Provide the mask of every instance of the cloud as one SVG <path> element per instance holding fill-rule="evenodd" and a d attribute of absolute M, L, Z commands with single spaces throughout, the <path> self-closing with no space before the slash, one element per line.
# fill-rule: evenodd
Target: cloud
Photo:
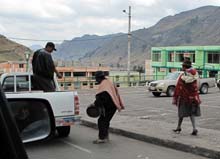
<path fill-rule="evenodd" d="M 2 25 L 0 23 L 0 33 L 5 33 L 6 32 L 6 28 Z"/>
<path fill-rule="evenodd" d="M 128 22 L 128 15 L 121 11 L 125 9 L 128 10 L 128 6 L 131 5 L 132 10 L 132 30 L 135 30 L 149 27 L 155 24 L 162 18 L 169 15 L 174 15 L 184 11 L 207 5 L 213 5 L 217 6 L 220 5 L 220 0 L 186 0 L 182 1 L 172 0 L 98 0 L 6 0 L 0 0 L 0 34 L 10 37 L 15 37 L 37 39 L 50 39 L 59 40 L 72 39 L 78 36 L 82 36 L 85 34 L 97 34 L 102 35 L 123 32 L 127 32 Z M 35 41 L 17 41 L 27 45 L 39 43 Z"/>
<path fill-rule="evenodd" d="M 52 0 L 27 0 L 29 1 L 23 0 L 15 0 L 17 1 L 9 0 L 6 1 L 0 0 L 1 3 L 0 8 L 0 13 L 11 17 L 15 17 L 19 18 L 19 17 L 23 18 L 25 14 L 25 17 L 39 18 L 60 18 L 63 16 L 67 16 L 73 14 L 74 14 L 74 10 L 70 8 L 67 4 L 68 0 L 67 1 L 61 0 L 56 0 L 55 2 Z"/>
<path fill-rule="evenodd" d="M 126 32 L 128 28 L 123 26 L 127 26 L 127 19 L 122 20 L 117 18 L 110 18 L 106 19 L 104 16 L 103 18 L 97 17 L 83 17 L 85 18 L 81 19 L 79 24 L 81 24 L 82 25 L 78 25 L 78 30 L 83 30 L 85 32 L 91 32 L 91 31 L 96 34 L 102 35 L 107 33 L 109 34 L 121 32 Z M 89 28 L 86 26 L 90 26 Z"/>
<path fill-rule="evenodd" d="M 146 7 L 152 6 L 152 5 L 157 3 L 157 0 L 131 0 L 130 3 L 132 5 L 134 5 Z"/>

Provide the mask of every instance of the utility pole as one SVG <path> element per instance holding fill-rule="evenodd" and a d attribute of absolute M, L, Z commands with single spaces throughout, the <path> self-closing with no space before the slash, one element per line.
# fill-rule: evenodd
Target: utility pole
<path fill-rule="evenodd" d="M 30 55 L 31 53 L 27 50 L 26 52 L 25 50 L 25 54 L 26 64 L 26 72 L 29 72 L 29 63 Z"/>
<path fill-rule="evenodd" d="M 127 68 L 128 82 L 128 86 L 130 86 L 130 61 L 131 47 L 131 6 L 129 6 L 128 19 L 128 53 L 127 57 L 128 55 L 127 60 Z M 123 12 L 127 13 L 126 10 L 123 10 Z"/>

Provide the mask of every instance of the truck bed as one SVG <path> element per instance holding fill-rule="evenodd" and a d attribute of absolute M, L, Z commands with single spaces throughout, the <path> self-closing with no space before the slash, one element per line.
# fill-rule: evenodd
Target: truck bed
<path fill-rule="evenodd" d="M 65 116 L 74 115 L 74 96 L 75 92 L 68 91 L 70 92 L 65 91 L 49 92 L 44 92 L 38 91 L 36 92 L 28 92 L 6 93 L 6 96 L 8 99 L 13 98 L 25 98 L 40 99 L 44 99 L 48 100 L 51 106 L 55 117 L 60 117 Z"/>

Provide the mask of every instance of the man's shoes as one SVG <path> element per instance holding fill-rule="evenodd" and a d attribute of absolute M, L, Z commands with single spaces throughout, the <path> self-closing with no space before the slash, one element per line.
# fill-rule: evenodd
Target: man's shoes
<path fill-rule="evenodd" d="M 93 143 L 94 144 L 100 144 L 108 142 L 108 139 L 102 139 L 104 140 L 100 139 L 96 139 L 98 140 L 94 140 Z"/>
<path fill-rule="evenodd" d="M 190 135 L 197 136 L 198 132 L 197 128 L 196 130 L 195 128 L 192 133 L 190 133 L 192 134 Z"/>

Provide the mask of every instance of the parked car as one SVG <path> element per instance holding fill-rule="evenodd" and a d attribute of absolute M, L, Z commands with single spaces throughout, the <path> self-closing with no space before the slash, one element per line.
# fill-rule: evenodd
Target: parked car
<path fill-rule="evenodd" d="M 54 80 L 56 87 L 56 92 L 46 92 L 33 90 L 32 81 L 32 74 L 28 73 L 6 73 L 1 76 L 1 81 L 2 87 L 5 93 L 6 93 L 6 97 L 10 105 L 12 112 L 17 124 L 21 134 L 22 139 L 24 143 L 29 142 L 46 139 L 54 135 L 57 130 L 59 137 L 67 137 L 70 132 L 71 126 L 80 121 L 79 108 L 79 100 L 78 95 L 76 91 L 60 91 L 56 77 Z"/>
<path fill-rule="evenodd" d="M 180 71 L 175 71 L 177 72 L 170 73 L 162 80 L 157 80 L 149 83 L 148 85 L 148 89 L 153 95 L 157 97 L 161 95 L 161 93 L 165 93 L 166 95 L 170 97 L 173 96 L 175 88 L 177 81 L 177 80 L 179 76 L 182 72 Z M 208 89 L 215 86 L 216 85 L 215 78 L 199 78 L 198 83 L 199 90 L 201 94 L 206 94 L 208 93 Z"/>

